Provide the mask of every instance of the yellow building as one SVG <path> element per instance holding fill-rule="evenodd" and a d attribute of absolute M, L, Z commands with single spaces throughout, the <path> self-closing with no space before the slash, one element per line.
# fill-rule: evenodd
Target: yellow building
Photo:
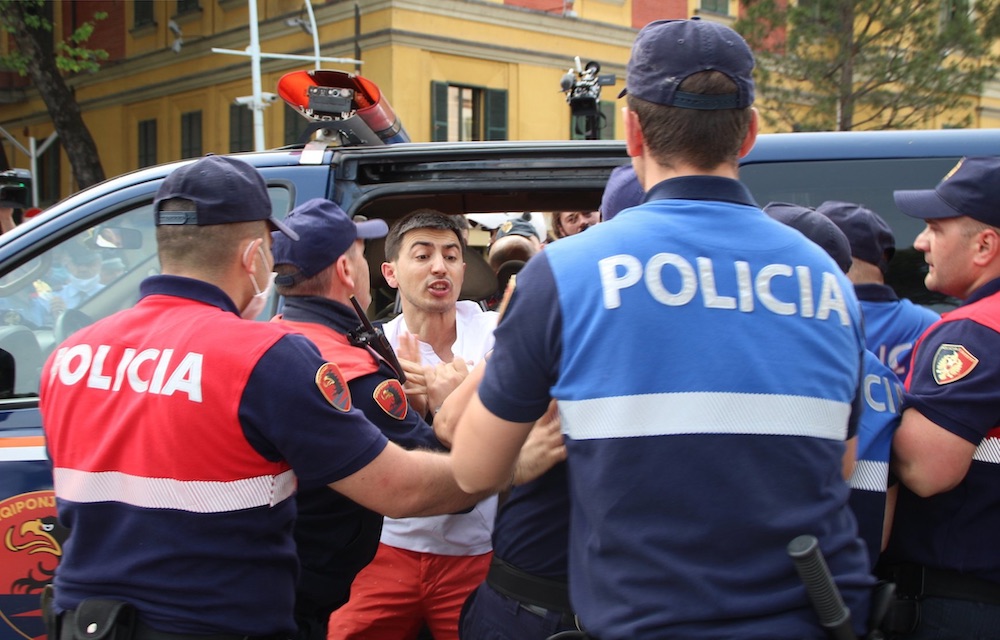
<path fill-rule="evenodd" d="M 314 0 L 256 0 L 259 47 L 262 54 L 293 54 L 307 60 L 261 59 L 260 91 L 275 94 L 278 81 L 287 72 L 315 68 L 316 41 L 320 57 L 362 60 L 362 64 L 321 62 L 321 67 L 356 72 L 376 82 L 395 110 L 412 140 L 567 139 L 575 135 L 569 106 L 559 82 L 580 56 L 581 62 L 599 61 L 602 74 L 615 74 L 616 85 L 603 87 L 601 101 L 607 124 L 599 133 L 604 138 L 622 137 L 617 95 L 623 85 L 625 65 L 637 25 L 662 17 L 683 17 L 691 3 L 648 0 Z M 212 50 L 246 51 L 251 43 L 249 0 L 63 0 L 52 3 L 56 40 L 101 10 L 109 16 L 99 22 L 88 46 L 111 53 L 98 72 L 68 79 L 98 148 L 105 173 L 109 177 L 141 167 L 180 158 L 255 149 L 253 111 L 234 100 L 253 95 L 251 58 Z M 42 145 L 55 129 L 37 92 L 14 81 L 0 87 L 0 126 L 6 134 L 1 142 L 12 167 L 30 167 L 23 149 Z M 44 206 L 76 191 L 69 164 L 56 143 L 38 158 L 39 203 Z M 263 108 L 264 148 L 295 142 L 307 122 L 279 99 Z M 314 20 L 317 38 L 308 33 Z M 0 44 L 9 48 L 9 35 Z"/>
<path fill-rule="evenodd" d="M 321 61 L 320 67 L 359 73 L 378 84 L 412 140 L 554 140 L 585 136 L 584 118 L 573 116 L 559 82 L 577 63 L 599 62 L 601 74 L 614 74 L 614 85 L 602 86 L 600 138 L 623 138 L 618 96 L 636 29 L 655 19 L 700 16 L 732 24 L 739 10 L 739 0 L 310 0 L 108 0 L 57 0 L 47 4 L 57 41 L 99 11 L 105 13 L 88 45 L 110 53 L 98 72 L 67 78 L 95 141 L 106 177 L 169 160 L 255 149 L 254 111 L 247 106 L 254 94 L 251 58 L 217 51 L 246 52 L 251 43 L 250 17 L 254 1 L 260 53 L 302 56 L 299 60 L 261 58 L 259 91 L 275 95 L 278 81 L 285 73 L 318 67 L 315 58 L 358 59 L 361 63 Z M 31 168 L 30 149 L 38 147 L 36 178 L 40 205 L 45 206 L 78 190 L 59 140 L 44 146 L 54 132 L 53 121 L 38 93 L 14 73 L 0 71 L 0 143 L 11 167 Z M 261 102 L 263 149 L 296 142 L 308 122 L 279 100 Z M 975 105 L 973 127 L 997 126 L 1000 121 L 1000 84 L 990 83 Z M 0 33 L 0 51 L 10 51 L 10 35 Z M 767 109 L 766 96 L 759 96 L 761 109 Z"/>

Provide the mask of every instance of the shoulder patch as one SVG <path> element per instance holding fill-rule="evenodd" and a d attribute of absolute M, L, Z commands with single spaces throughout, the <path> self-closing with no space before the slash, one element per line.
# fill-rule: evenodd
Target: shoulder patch
<path fill-rule="evenodd" d="M 400 383 L 397 379 L 391 378 L 385 380 L 376 387 L 373 393 L 373 398 L 376 404 L 388 415 L 398 420 L 403 420 L 406 415 L 408 407 L 408 402 L 404 391 Z"/>
<path fill-rule="evenodd" d="M 339 367 L 331 362 L 327 362 L 318 369 L 315 378 L 316 384 L 320 391 L 332 406 L 343 412 L 350 411 L 352 404 L 350 391 L 345 378 Z"/>
<path fill-rule="evenodd" d="M 948 344 L 942 344 L 937 350 L 933 359 L 933 378 L 938 385 L 948 384 L 966 377 L 977 365 L 980 361 L 962 345 Z"/>

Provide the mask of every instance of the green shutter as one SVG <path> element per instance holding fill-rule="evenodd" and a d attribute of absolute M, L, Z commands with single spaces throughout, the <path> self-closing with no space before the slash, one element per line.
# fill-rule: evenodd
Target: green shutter
<path fill-rule="evenodd" d="M 448 87 L 447 83 L 436 82 L 431 81 L 431 141 L 447 141 L 448 137 Z"/>
<path fill-rule="evenodd" d="M 485 140 L 507 140 L 507 90 L 485 89 Z"/>

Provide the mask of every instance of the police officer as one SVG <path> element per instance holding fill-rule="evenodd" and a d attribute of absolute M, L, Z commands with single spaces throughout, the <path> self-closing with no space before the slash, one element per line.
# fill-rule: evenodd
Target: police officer
<path fill-rule="evenodd" d="M 471 640 L 490 636 L 496 640 L 543 640 L 556 633 L 577 628 L 568 593 L 569 492 L 565 464 L 560 463 L 533 482 L 514 488 L 499 506 L 493 534 L 494 557 L 486 580 L 469 598 L 463 610 L 460 628 L 461 637 Z M 632 165 L 624 165 L 613 170 L 602 197 L 601 213 L 607 221 L 623 209 L 640 204 L 643 194 Z M 448 429 L 453 418 L 449 412 L 454 402 L 450 396 L 435 422 L 436 430 Z M 453 396 L 460 396 L 470 382 L 477 384 L 482 372 L 478 366 Z"/>
<path fill-rule="evenodd" d="M 288 637 L 294 632 L 293 603 L 298 566 L 292 532 L 295 486 L 327 485 L 369 509 L 396 515 L 439 512 L 439 493 L 454 485 L 446 455 L 406 451 L 391 442 L 355 408 L 341 368 L 321 357 L 312 342 L 279 324 L 246 321 L 261 312 L 272 284 L 271 228 L 297 239 L 297 235 L 273 217 L 266 184 L 254 167 L 233 158 L 210 156 L 175 169 L 159 187 L 153 205 L 161 273 L 143 281 L 139 303 L 75 333 L 52 353 L 43 371 L 40 402 L 60 521 L 70 530 L 56 578 L 51 637 L 129 638 L 133 640 L 227 640 Z M 444 512 L 468 505 L 467 498 L 445 506 Z"/>
<path fill-rule="evenodd" d="M 903 385 L 872 351 L 866 350 L 863 365 L 862 394 L 865 402 L 858 427 L 856 464 L 849 478 L 851 489 L 850 505 L 858 521 L 859 535 L 866 542 L 872 569 L 878 560 L 891 528 L 891 517 L 898 492 L 898 482 L 889 487 L 889 462 L 892 438 L 898 425 Z M 817 210 L 789 203 L 769 203 L 763 210 L 771 217 L 795 229 L 824 249 L 834 260 L 842 271 L 848 274 L 852 266 L 851 245 L 841 229 Z"/>
<path fill-rule="evenodd" d="M 859 309 L 849 281 L 824 252 L 793 230 L 765 216 L 737 178 L 738 159 L 752 148 L 758 126 L 753 102 L 753 56 L 742 38 L 726 26 L 702 20 L 655 21 L 639 31 L 627 69 L 626 144 L 646 193 L 644 204 L 586 232 L 554 243 L 525 266 L 496 335 L 496 346 L 477 394 L 458 418 L 452 454 L 457 479 L 465 490 L 490 486 L 506 474 L 530 423 L 557 399 L 568 453 L 567 466 L 571 505 L 569 560 L 570 601 L 588 635 L 606 640 L 627 638 L 820 637 L 823 633 L 785 549 L 790 541 L 805 532 L 817 533 L 827 561 L 860 630 L 866 617 L 871 584 L 867 555 L 857 534 L 843 473 L 852 463 L 863 340 Z"/>
<path fill-rule="evenodd" d="M 602 220 L 609 221 L 625 209 L 637 205 L 642 201 L 644 194 L 643 189 L 637 178 L 635 168 L 630 164 L 617 167 L 612 171 L 604 190 L 600 207 L 600 213 Z"/>
<path fill-rule="evenodd" d="M 847 237 L 851 249 L 852 263 L 848 276 L 854 284 L 856 294 L 861 304 L 865 323 L 866 345 L 901 381 L 906 379 L 913 344 L 928 327 L 939 319 L 939 315 L 930 309 L 900 298 L 892 288 L 885 283 L 890 261 L 895 253 L 895 239 L 889 226 L 877 213 L 859 204 L 839 201 L 825 201 L 815 209 L 833 221 Z"/>
<path fill-rule="evenodd" d="M 929 269 L 924 281 L 928 289 L 964 300 L 962 306 L 946 314 L 921 337 L 914 348 L 901 423 L 894 439 L 892 468 L 902 482 L 893 531 L 884 557 L 906 606 L 912 613 L 905 638 L 1000 638 L 1000 551 L 994 541 L 1000 525 L 1000 374 L 1000 212 L 1000 157 L 972 157 L 963 159 L 933 190 L 895 191 L 895 202 L 903 213 L 927 221 L 913 247 L 924 253 Z"/>

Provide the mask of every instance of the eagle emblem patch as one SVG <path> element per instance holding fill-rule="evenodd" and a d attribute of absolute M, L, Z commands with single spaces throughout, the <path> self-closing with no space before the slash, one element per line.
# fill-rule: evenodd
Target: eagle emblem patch
<path fill-rule="evenodd" d="M 398 420 L 403 420 L 407 412 L 408 406 L 407 398 L 400 382 L 397 379 L 391 378 L 384 381 L 377 386 L 373 393 L 373 398 L 377 405 L 388 415 Z"/>
<path fill-rule="evenodd" d="M 317 371 L 315 381 L 320 391 L 333 407 L 343 412 L 350 411 L 352 404 L 350 390 L 340 369 L 336 364 L 329 362 L 321 366 Z"/>
<path fill-rule="evenodd" d="M 46 633 L 39 610 L 39 598 L 45 586 L 51 583 L 62 555 L 64 543 L 69 533 L 59 522 L 56 515 L 55 496 L 52 489 L 25 493 L 0 499 L 0 638 L 42 638 Z M 9 471 L 13 476 L 19 469 Z"/>
<path fill-rule="evenodd" d="M 948 384 L 966 377 L 978 364 L 979 360 L 962 345 L 942 344 L 938 349 L 933 359 L 933 375 L 935 382 L 939 385 Z"/>

